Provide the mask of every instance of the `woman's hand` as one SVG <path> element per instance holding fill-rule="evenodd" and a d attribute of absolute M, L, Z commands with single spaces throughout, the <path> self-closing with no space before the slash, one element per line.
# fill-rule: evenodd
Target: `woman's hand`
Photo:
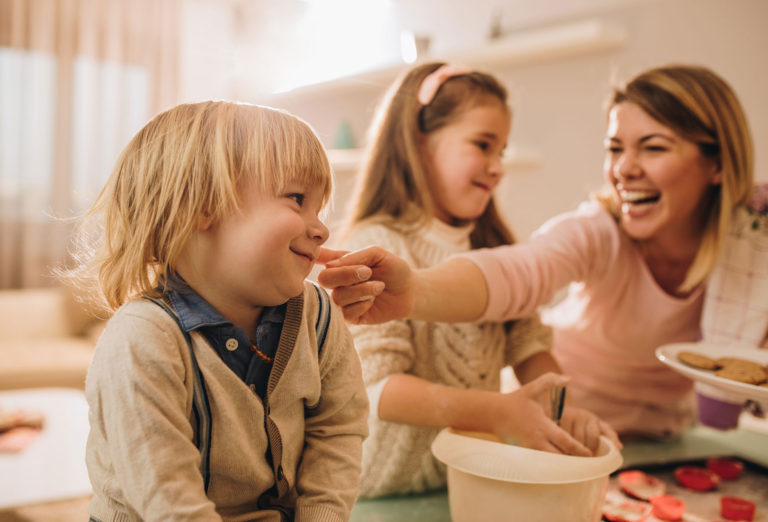
<path fill-rule="evenodd" d="M 565 406 L 561 420 L 560 426 L 571 434 L 578 441 L 590 449 L 594 456 L 599 446 L 599 441 L 600 435 L 605 435 L 619 450 L 623 447 L 616 432 L 610 426 L 595 415 L 587 410 L 571 406 Z"/>
<path fill-rule="evenodd" d="M 332 290 L 332 299 L 340 306 L 347 321 L 357 324 L 374 324 L 407 317 L 414 307 L 413 271 L 406 262 L 383 248 L 373 246 L 353 252 L 338 251 L 322 248 L 317 261 L 327 267 L 318 274 L 318 281 L 324 286 Z"/>
<path fill-rule="evenodd" d="M 472 261 L 460 257 L 449 259 L 432 267 L 416 270 L 411 269 L 406 261 L 382 248 L 373 246 L 349 253 L 322 249 L 317 261 L 327 267 L 318 276 L 319 283 L 332 290 L 333 300 L 342 308 L 345 318 L 352 323 L 363 324 L 379 323 L 407 317 L 422 321 L 464 322 L 478 320 L 488 304 L 488 291 L 483 273 Z"/>

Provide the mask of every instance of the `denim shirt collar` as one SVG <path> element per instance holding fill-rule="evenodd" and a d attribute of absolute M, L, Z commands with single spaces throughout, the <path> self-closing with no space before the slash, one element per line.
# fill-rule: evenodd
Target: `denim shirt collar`
<path fill-rule="evenodd" d="M 232 322 L 225 318 L 212 306 L 196 292 L 187 286 L 183 286 L 177 290 L 166 289 L 166 293 L 174 309 L 178 315 L 183 329 L 188 332 L 204 327 L 217 326 L 232 326 Z M 261 315 L 260 322 L 283 322 L 284 314 L 280 312 L 280 307 L 264 307 Z"/>
<path fill-rule="evenodd" d="M 182 282 L 177 281 L 175 285 L 164 290 L 180 320 L 181 326 L 186 332 L 197 330 L 203 335 L 224 363 L 259 396 L 265 399 L 267 384 L 272 366 L 264 363 L 251 349 L 252 342 L 243 328 L 236 326 L 222 315 L 194 290 Z M 286 311 L 286 304 L 272 307 L 264 307 L 256 327 L 254 340 L 262 352 L 271 357 L 276 353 L 281 334 Z"/>
<path fill-rule="evenodd" d="M 168 297 L 174 309 L 178 315 L 183 329 L 188 332 L 195 330 L 199 328 L 208 326 L 231 325 L 232 323 L 224 317 L 204 299 L 198 294 L 191 289 L 181 290 L 182 291 L 167 290 Z"/>

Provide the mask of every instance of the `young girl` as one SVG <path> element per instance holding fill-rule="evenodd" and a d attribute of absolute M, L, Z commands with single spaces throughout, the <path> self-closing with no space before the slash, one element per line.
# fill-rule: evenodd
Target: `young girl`
<path fill-rule="evenodd" d="M 555 292 L 571 283 L 568 296 L 547 318 L 555 331 L 555 356 L 571 380 L 567 392 L 577 405 L 590 409 L 622 433 L 668 438 L 689 425 L 695 416 L 690 381 L 657 361 L 653 351 L 662 344 L 699 340 L 704 281 L 715 264 L 735 208 L 745 204 L 753 184 L 752 141 L 741 105 L 729 85 L 711 70 L 693 66 L 669 66 L 647 70 L 613 93 L 609 106 L 605 163 L 606 189 L 600 197 L 546 223 L 529 243 L 468 253 L 430 268 L 412 271 L 406 263 L 381 249 L 371 248 L 330 263 L 319 279 L 328 286 L 342 286 L 334 292 L 334 299 L 345 308 L 345 316 L 356 322 L 376 322 L 406 316 L 424 320 L 506 320 L 527 315 L 551 299 Z M 369 271 L 360 271 L 360 263 L 373 267 L 371 282 L 367 281 Z"/>
<path fill-rule="evenodd" d="M 94 494 L 90 509 L 92 520 L 346 520 L 357 495 L 362 441 L 366 433 L 367 400 L 352 340 L 340 316 L 324 303 L 325 294 L 305 280 L 329 232 L 317 217 L 331 190 L 330 168 L 322 146 L 308 125 L 291 115 L 264 107 L 222 102 L 206 102 L 175 107 L 151 120 L 128 144 L 90 214 L 103 213 L 104 244 L 70 277 L 82 277 L 97 268 L 99 285 L 108 308 L 115 311 L 99 341 L 86 381 L 91 429 L 87 446 L 87 463 Z"/>
<path fill-rule="evenodd" d="M 492 196 L 503 175 L 502 157 L 510 131 L 511 115 L 504 87 L 490 75 L 451 65 L 432 63 L 413 68 L 390 92 L 371 131 L 369 155 L 352 203 L 342 246 L 350 250 L 376 243 L 399 255 L 415 267 L 429 267 L 451 255 L 472 249 L 514 243 L 513 235 L 501 220 Z M 513 439 L 525 443 L 538 422 L 545 422 L 543 410 L 529 411 L 515 406 L 516 394 L 500 394 L 500 370 L 510 364 L 523 384 L 546 372 L 559 370 L 549 352 L 552 332 L 535 317 L 505 323 L 453 324 L 400 320 L 381 325 L 352 327 L 371 404 L 369 423 L 371 435 L 364 444 L 361 496 L 371 496 L 422 491 L 445 486 L 445 468 L 431 455 L 430 446 L 440 429 L 447 426 L 495 433 L 504 440 Z M 588 447 L 596 448 L 601 428 L 596 417 L 568 407 L 562 423 Z M 559 449 L 552 444 L 544 448 L 589 455 L 584 446 L 562 433 Z"/>

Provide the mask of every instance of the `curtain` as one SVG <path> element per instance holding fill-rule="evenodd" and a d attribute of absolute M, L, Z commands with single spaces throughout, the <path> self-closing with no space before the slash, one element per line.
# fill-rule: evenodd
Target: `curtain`
<path fill-rule="evenodd" d="M 105 182 L 120 152 L 133 135 L 155 114 L 178 103 L 180 0 L 0 0 L 0 288 L 23 288 L 55 285 L 50 269 L 63 264 L 77 217 L 87 210 Z"/>

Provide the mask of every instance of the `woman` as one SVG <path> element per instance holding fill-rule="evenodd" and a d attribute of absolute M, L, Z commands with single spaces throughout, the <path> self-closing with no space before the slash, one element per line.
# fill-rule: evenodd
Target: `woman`
<path fill-rule="evenodd" d="M 605 164 L 606 188 L 578 209 L 550 220 L 526 243 L 458 255 L 430 268 L 413 271 L 401 260 L 376 246 L 329 261 L 340 253 L 326 253 L 327 269 L 319 276 L 322 284 L 335 288 L 334 299 L 353 323 L 374 323 L 402 317 L 434 321 L 507 320 L 530 314 L 569 284 L 568 296 L 544 318 L 555 328 L 554 353 L 564 372 L 572 377 L 568 393 L 574 404 L 594 412 L 620 433 L 669 438 L 691 423 L 694 412 L 690 382 L 656 361 L 653 351 L 661 344 L 699 340 L 704 281 L 713 268 L 735 208 L 746 202 L 753 184 L 753 159 L 751 138 L 741 105 L 729 85 L 713 72 L 703 67 L 671 66 L 648 70 L 614 91 L 609 103 Z"/>

